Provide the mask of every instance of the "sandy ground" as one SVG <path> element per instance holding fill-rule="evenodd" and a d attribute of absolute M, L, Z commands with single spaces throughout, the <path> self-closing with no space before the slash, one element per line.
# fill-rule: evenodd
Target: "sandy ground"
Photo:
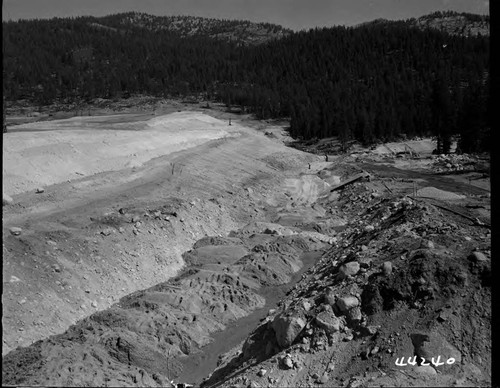
<path fill-rule="evenodd" d="M 26 124 L 15 127 L 16 131 L 3 135 L 3 191 L 10 196 L 31 190 L 108 171 L 116 171 L 131 167 L 137 167 L 154 158 L 176 152 L 205 143 L 210 140 L 219 139 L 230 135 L 227 131 L 227 124 L 202 113 L 191 113 L 183 112 L 137 121 L 131 120 L 124 115 L 120 115 L 105 117 L 75 117 L 70 119 Z"/>

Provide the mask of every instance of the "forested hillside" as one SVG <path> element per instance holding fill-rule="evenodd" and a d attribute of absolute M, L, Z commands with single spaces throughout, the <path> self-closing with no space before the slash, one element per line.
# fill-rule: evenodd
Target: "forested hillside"
<path fill-rule="evenodd" d="M 460 134 L 462 151 L 474 151 L 487 148 L 489 140 L 487 109 L 489 102 L 489 37 L 480 35 L 468 37 L 454 35 L 435 29 L 418 29 L 409 21 L 371 23 L 354 28 L 334 27 L 280 35 L 281 39 L 273 39 L 258 45 L 246 44 L 234 39 L 212 39 L 221 31 L 212 28 L 196 29 L 199 33 L 192 33 L 196 18 L 187 30 L 181 28 L 181 18 L 175 21 L 179 29 L 152 27 L 146 23 L 151 18 L 130 14 L 128 19 L 122 17 L 61 19 L 3 22 L 5 83 L 6 100 L 27 99 L 40 104 L 78 99 L 117 98 L 137 93 L 161 96 L 193 96 L 222 101 L 229 105 L 237 105 L 261 118 L 282 117 L 291 118 L 291 136 L 306 139 L 339 136 L 341 140 L 358 139 L 365 143 L 391 139 L 402 134 L 409 136 L 433 134 L 438 137 L 440 151 L 446 151 L 451 134 Z"/>

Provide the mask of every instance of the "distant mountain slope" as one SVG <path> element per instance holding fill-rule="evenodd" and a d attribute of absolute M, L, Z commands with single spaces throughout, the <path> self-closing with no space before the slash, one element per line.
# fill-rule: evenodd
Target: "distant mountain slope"
<path fill-rule="evenodd" d="M 140 27 L 152 31 L 168 31 L 177 34 L 181 37 L 201 36 L 248 44 L 262 44 L 274 39 L 279 39 L 289 35 L 293 32 L 278 25 L 266 23 L 256 23 L 248 21 L 238 20 L 226 20 L 189 16 L 156 16 L 143 13 L 133 12 L 129 12 L 97 18 L 99 26 L 105 26 L 121 30 Z"/>
<path fill-rule="evenodd" d="M 465 13 L 447 12 L 436 12 L 410 21 L 410 24 L 422 28 L 433 28 L 453 35 L 471 37 L 480 35 L 485 36 L 490 36 L 490 23 L 489 16 L 477 15 Z"/>
<path fill-rule="evenodd" d="M 490 33 L 490 21 L 489 16 L 464 13 L 459 13 L 451 11 L 445 12 L 436 12 L 417 18 L 412 18 L 405 21 L 407 25 L 419 28 L 423 30 L 428 29 L 434 29 L 456 36 L 471 37 L 480 36 L 489 37 Z M 372 26 L 395 23 L 400 23 L 400 21 L 392 21 L 382 18 L 359 24 L 355 27 L 363 27 Z"/>

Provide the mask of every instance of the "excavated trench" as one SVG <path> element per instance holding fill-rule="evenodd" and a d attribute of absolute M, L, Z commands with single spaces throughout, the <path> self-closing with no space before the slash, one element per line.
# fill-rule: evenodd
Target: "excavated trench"
<path fill-rule="evenodd" d="M 292 276 L 290 282 L 283 285 L 264 287 L 257 293 L 266 299 L 265 307 L 256 310 L 247 316 L 239 319 L 229 324 L 225 330 L 212 334 L 213 341 L 201 349 L 201 352 L 188 357 L 183 363 L 183 370 L 177 380 L 183 382 L 198 385 L 216 368 L 219 357 L 241 343 L 258 325 L 266 316 L 269 310 L 276 308 L 279 301 L 284 298 L 288 291 L 300 280 L 301 276 L 319 260 L 323 252 L 322 249 L 303 253 L 300 258 L 302 265 L 301 269 Z"/>
<path fill-rule="evenodd" d="M 95 313 L 72 326 L 64 333 L 38 342 L 26 348 L 18 348 L 3 357 L 3 383 L 18 385 L 73 385 L 166 386 L 171 381 L 198 385 L 214 371 L 221 356 L 240 345 L 296 283 L 304 273 L 319 260 L 327 244 L 310 235 L 311 222 L 322 222 L 311 208 L 306 206 L 311 216 L 307 226 L 290 228 L 275 223 L 253 222 L 225 237 L 205 237 L 195 243 L 192 249 L 184 254 L 185 267 L 177 276 L 147 289 L 129 294 L 108 309 Z"/>

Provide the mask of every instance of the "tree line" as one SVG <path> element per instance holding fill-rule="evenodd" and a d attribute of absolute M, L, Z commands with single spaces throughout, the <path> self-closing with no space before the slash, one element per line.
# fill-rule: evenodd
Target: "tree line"
<path fill-rule="evenodd" d="M 103 20 L 89 17 L 4 22 L 4 91 L 6 100 L 26 99 L 39 104 L 101 98 L 118 98 L 137 93 L 169 97 L 200 96 L 232 106 L 240 106 L 243 111 L 253 113 L 259 118 L 290 118 L 290 135 L 304 140 L 337 136 L 344 142 L 355 139 L 367 144 L 394 139 L 400 136 L 437 136 L 439 152 L 447 152 L 453 135 L 460 135 L 460 148 L 465 152 L 487 150 L 490 139 L 489 108 L 489 38 L 482 36 L 465 38 L 430 29 L 423 30 L 413 27 L 406 21 L 376 23 L 352 27 L 319 28 L 299 32 L 259 45 L 244 45 L 237 42 L 213 39 L 206 35 L 180 36 L 179 32 L 167 30 L 152 30 L 130 24 L 120 30 L 118 21 L 109 16 L 105 19 L 111 28 L 102 28 Z"/>

